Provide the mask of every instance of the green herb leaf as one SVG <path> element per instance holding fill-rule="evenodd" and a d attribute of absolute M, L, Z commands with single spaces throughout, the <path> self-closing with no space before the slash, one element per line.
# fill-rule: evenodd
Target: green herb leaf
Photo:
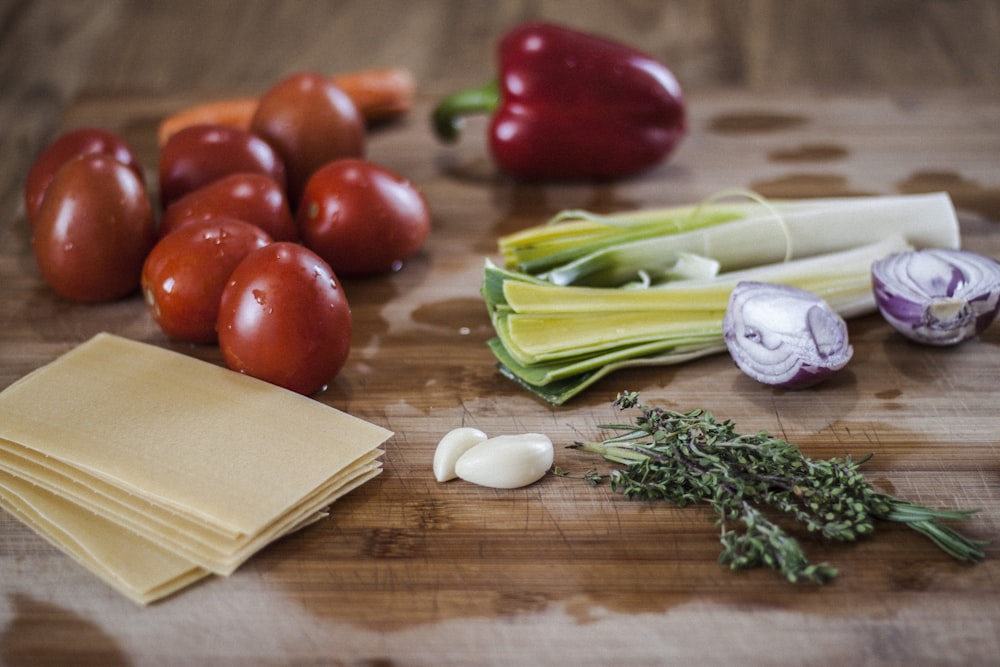
<path fill-rule="evenodd" d="M 704 501 L 714 508 L 721 530 L 721 562 L 735 569 L 766 566 L 777 570 L 790 581 L 828 582 L 837 572 L 827 564 L 812 564 L 798 541 L 766 515 L 765 508 L 794 519 L 806 532 L 830 541 L 852 542 L 874 533 L 874 519 L 900 522 L 932 540 L 939 548 L 960 561 L 975 562 L 983 560 L 982 541 L 972 540 L 940 522 L 950 520 L 967 520 L 974 510 L 937 510 L 916 505 L 872 489 L 858 469 L 869 458 L 812 460 L 792 444 L 763 432 L 754 435 L 738 434 L 732 421 L 717 421 L 710 412 L 699 410 L 683 413 L 641 404 L 637 392 L 622 392 L 613 404 L 621 410 L 638 409 L 640 413 L 633 424 L 607 424 L 601 428 L 619 433 L 602 441 L 576 443 L 573 447 L 598 454 L 608 461 L 626 466 L 609 474 L 611 488 L 629 498 L 669 501 L 680 507 Z M 597 484 L 600 476 L 587 474 L 587 482 Z M 742 524 L 742 532 L 733 527 L 734 523 Z"/>

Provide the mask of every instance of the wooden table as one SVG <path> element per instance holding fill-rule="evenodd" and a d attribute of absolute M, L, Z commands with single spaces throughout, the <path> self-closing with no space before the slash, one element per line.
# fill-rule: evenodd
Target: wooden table
<path fill-rule="evenodd" d="M 432 139 L 426 117 L 445 88 L 439 81 L 422 82 L 416 107 L 406 119 L 372 133 L 369 157 L 411 178 L 426 194 L 434 213 L 433 235 L 422 253 L 394 275 L 345 283 L 357 323 L 351 358 L 339 378 L 316 399 L 391 429 L 383 475 L 336 504 L 330 517 L 270 546 L 227 579 L 214 578 L 143 610 L 121 597 L 6 513 L 0 515 L 0 664 L 341 664 L 345 665 L 546 664 L 989 665 L 1000 661 L 1000 456 L 995 388 L 1000 369 L 1000 324 L 957 349 L 928 349 L 905 342 L 874 315 L 849 322 L 856 357 L 845 373 L 811 391 L 769 390 L 741 375 L 724 355 L 673 368 L 627 371 L 607 379 L 562 408 L 542 404 L 497 374 L 485 342 L 493 334 L 478 291 L 484 260 L 493 255 L 497 236 L 539 222 L 565 207 L 609 211 L 697 201 L 725 187 L 750 187 L 769 197 L 950 191 L 959 210 L 965 247 L 1000 258 L 1000 94 L 967 88 L 937 92 L 770 92 L 705 86 L 690 92 L 691 133 L 671 162 L 633 180 L 606 185 L 518 185 L 496 173 L 486 154 L 481 123 L 472 122 L 461 145 L 446 148 Z M 906 528 L 879 523 L 875 537 L 850 546 L 804 542 L 810 555 L 841 570 L 836 582 L 824 587 L 788 584 L 768 570 L 734 573 L 717 564 L 718 536 L 710 510 L 631 501 L 577 479 L 550 477 L 522 490 L 496 491 L 457 481 L 438 485 L 430 470 L 434 446 L 447 429 L 466 424 L 491 433 L 541 431 L 553 437 L 558 466 L 579 474 L 599 462 L 563 446 L 598 434 L 598 424 L 621 418 L 609 404 L 619 389 L 640 390 L 645 400 L 680 408 L 706 407 L 746 431 L 771 430 L 816 457 L 876 455 L 865 467 L 870 480 L 887 491 L 926 505 L 981 508 L 963 530 L 992 542 L 982 565 L 958 564 Z M 74 305 L 55 298 L 40 280 L 32 258 L 27 224 L 14 203 L 0 220 L 0 388 L 102 330 L 146 341 L 222 364 L 217 349 L 171 343 L 157 330 L 138 296 L 106 305 Z M 124 89 L 76 95 L 63 111 L 61 127 L 96 124 L 120 131 L 135 147 L 152 175 L 156 163 L 155 126 L 161 116 L 204 94 L 181 90 L 134 92 Z"/>

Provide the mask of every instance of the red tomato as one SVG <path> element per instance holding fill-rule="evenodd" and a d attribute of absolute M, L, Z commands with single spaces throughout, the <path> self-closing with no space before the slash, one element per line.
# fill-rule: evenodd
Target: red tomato
<path fill-rule="evenodd" d="M 351 312 L 347 299 L 330 267 L 317 255 L 303 246 L 289 242 L 275 242 L 248 255 L 234 270 L 222 295 L 217 329 L 221 351 L 229 368 L 306 395 L 320 391 L 343 367 L 350 351 L 352 324 Z"/>
<path fill-rule="evenodd" d="M 245 130 L 229 126 L 217 125 L 197 125 L 188 127 L 172 135 L 162 150 L 159 163 L 160 201 L 164 209 L 181 196 L 226 175 L 242 172 L 260 173 L 271 177 L 284 189 L 286 182 L 286 170 L 282 159 L 265 140 Z"/>
<path fill-rule="evenodd" d="M 396 270 L 423 246 L 430 233 L 430 213 L 426 202 L 420 191 L 408 181 L 387 169 L 371 162 L 357 159 L 344 159 L 329 163 L 314 173 L 305 190 L 297 212 L 299 230 L 304 243 L 327 261 L 336 273 L 342 277 L 368 275 Z"/>
<path fill-rule="evenodd" d="M 48 188 L 34 225 L 33 246 L 35 257 L 44 279 L 60 295 L 71 300 L 88 302 L 107 301 L 128 295 L 138 288 L 143 261 L 156 240 L 156 227 L 151 204 L 143 184 L 131 169 L 108 154 L 87 154 L 72 159 L 59 168 Z"/>
<path fill-rule="evenodd" d="M 55 138 L 38 156 L 30 169 L 26 180 L 24 194 L 26 214 L 29 221 L 33 222 L 39 211 L 44 194 L 56 171 L 68 160 L 81 155 L 94 153 L 109 154 L 133 170 L 140 181 L 144 182 L 143 170 L 131 148 L 122 137 L 108 130 L 94 127 L 85 127 L 66 132 Z"/>
<path fill-rule="evenodd" d="M 159 231 L 161 237 L 190 222 L 209 220 L 219 217 L 231 217 L 256 225 L 265 231 L 276 241 L 298 241 L 299 233 L 283 190 L 271 177 L 255 173 L 237 173 L 222 177 L 183 196 L 167 207 L 161 218 Z"/>
<path fill-rule="evenodd" d="M 195 221 L 159 240 L 149 254 L 143 266 L 141 284 L 148 310 L 161 329 L 171 338 L 192 343 L 214 343 L 217 339 L 215 328 L 218 317 L 221 295 L 233 270 L 249 253 L 270 243 L 272 238 L 259 227 L 237 219 L 216 218 L 212 220 Z"/>
<path fill-rule="evenodd" d="M 289 201 L 295 206 L 310 175 L 322 165 L 337 158 L 363 156 L 366 138 L 364 120 L 351 98 L 327 78 L 316 73 L 300 73 L 282 80 L 263 95 L 251 123 L 251 130 L 272 145 L 282 157 L 288 171 L 288 185 L 287 190 Z"/>

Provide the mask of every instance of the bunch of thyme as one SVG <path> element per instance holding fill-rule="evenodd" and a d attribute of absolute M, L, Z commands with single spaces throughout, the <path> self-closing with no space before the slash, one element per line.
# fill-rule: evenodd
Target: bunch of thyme
<path fill-rule="evenodd" d="M 874 533 L 874 519 L 900 522 L 926 536 L 947 553 L 960 561 L 975 562 L 983 560 L 982 542 L 965 537 L 939 521 L 968 519 L 975 511 L 937 510 L 916 505 L 879 492 L 870 487 L 858 469 L 871 455 L 860 460 L 848 458 L 815 461 L 803 455 L 796 446 L 765 433 L 740 435 L 731 421 L 717 421 L 711 413 L 701 410 L 684 413 L 639 404 L 638 392 L 620 393 L 613 404 L 621 410 L 638 408 L 641 414 L 632 425 L 610 424 L 601 427 L 621 434 L 599 442 L 576 443 L 573 447 L 601 455 L 605 460 L 627 466 L 609 473 L 611 488 L 631 498 L 668 500 L 678 506 L 707 501 L 717 513 L 723 549 L 718 560 L 734 569 L 767 566 L 777 570 L 793 582 L 803 579 L 822 584 L 836 576 L 836 570 L 825 563 L 812 564 L 796 539 L 767 517 L 762 508 L 768 507 L 791 516 L 809 532 L 834 541 L 850 542 Z M 591 472 L 586 479 L 596 485 L 601 476 Z M 745 528 L 740 532 L 730 526 L 739 520 Z"/>

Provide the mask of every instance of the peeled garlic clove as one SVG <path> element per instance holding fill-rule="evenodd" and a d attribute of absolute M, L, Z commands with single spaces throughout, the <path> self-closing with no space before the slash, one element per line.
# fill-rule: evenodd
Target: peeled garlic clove
<path fill-rule="evenodd" d="M 488 487 L 510 489 L 528 485 L 542 478 L 553 464 L 554 452 L 551 440 L 543 434 L 529 433 L 518 435 L 502 435 L 491 438 L 471 448 L 462 455 L 455 464 L 455 471 L 458 477 L 468 482 Z"/>
<path fill-rule="evenodd" d="M 435 451 L 433 461 L 433 468 L 435 479 L 439 482 L 444 482 L 456 478 L 455 467 L 456 461 L 467 451 L 473 447 L 487 440 L 488 436 L 478 429 L 467 427 L 461 427 L 452 430 L 445 434 L 439 442 Z"/>

